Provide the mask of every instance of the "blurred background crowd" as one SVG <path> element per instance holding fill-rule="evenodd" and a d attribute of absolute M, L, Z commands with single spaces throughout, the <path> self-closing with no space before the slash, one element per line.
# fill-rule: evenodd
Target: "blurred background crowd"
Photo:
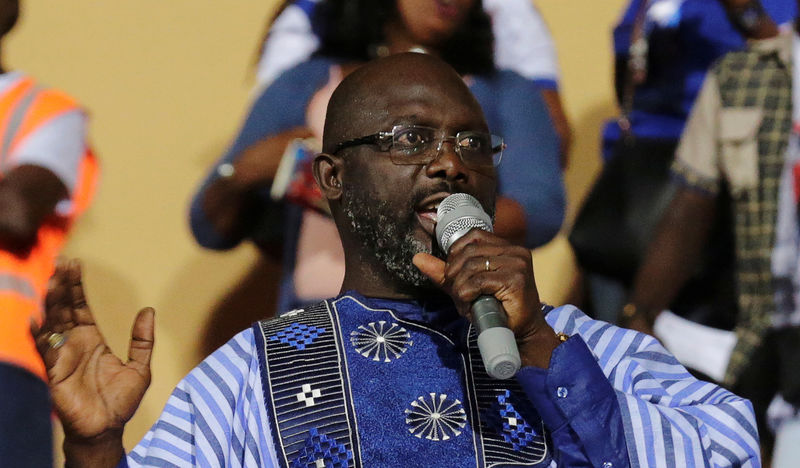
<path fill-rule="evenodd" d="M 787 448 L 800 441 L 800 222 L 800 105 L 794 105 L 800 74 L 792 64 L 800 54 L 796 0 L 296 0 L 224 5 L 207 1 L 95 4 L 84 0 L 62 4 L 23 3 L 16 26 L 16 1 L 0 1 L 0 28 L 2 57 L 0 92 L 0 392 L 21 397 L 0 405 L 0 434 L 18 431 L 13 418 L 30 419 L 36 407 L 45 432 L 50 417 L 41 385 L 42 368 L 25 334 L 58 253 L 81 258 L 96 310 L 112 312 L 97 318 L 114 349 L 124 349 L 132 314 L 145 303 L 158 309 L 154 385 L 125 433 L 130 446 L 142 436 L 176 382 L 203 357 L 253 321 L 337 294 L 343 273 L 343 253 L 325 205 L 310 176 L 308 163 L 319 146 L 326 102 L 342 77 L 372 58 L 411 50 L 439 55 L 460 72 L 483 107 L 492 132 L 503 136 L 507 145 L 500 168 L 496 232 L 532 249 L 541 298 L 548 303 L 575 303 L 597 318 L 654 334 L 693 371 L 752 400 L 756 409 L 766 465 L 778 444 L 774 466 L 786 466 Z M 0 435 L 0 450 L 29 450 L 23 445 L 12 446 Z M 49 446 L 52 441 L 28 437 L 31 448 Z"/>

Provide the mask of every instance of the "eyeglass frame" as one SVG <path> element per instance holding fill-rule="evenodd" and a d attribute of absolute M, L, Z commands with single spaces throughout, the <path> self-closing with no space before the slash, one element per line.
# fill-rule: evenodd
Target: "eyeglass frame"
<path fill-rule="evenodd" d="M 394 125 L 391 131 L 383 131 L 361 137 L 346 140 L 337 144 L 332 153 L 334 155 L 345 149 L 365 144 L 374 145 L 382 152 L 390 152 L 393 144 L 395 133 L 399 130 L 418 128 L 438 131 L 438 142 L 435 153 L 430 159 L 424 162 L 396 162 L 403 159 L 390 157 L 391 161 L 397 165 L 426 165 L 436 160 L 441 153 L 444 142 L 453 140 L 454 150 L 462 163 L 469 167 L 477 169 L 499 166 L 502 159 L 502 152 L 507 147 L 502 137 L 485 132 L 466 130 L 457 132 L 455 135 L 445 136 L 445 130 L 421 125 Z M 457 143 L 461 134 L 475 134 L 489 137 L 492 165 L 478 165 L 466 162 L 461 153 L 461 148 Z M 496 137 L 499 141 L 499 145 L 492 145 L 492 141 Z"/>

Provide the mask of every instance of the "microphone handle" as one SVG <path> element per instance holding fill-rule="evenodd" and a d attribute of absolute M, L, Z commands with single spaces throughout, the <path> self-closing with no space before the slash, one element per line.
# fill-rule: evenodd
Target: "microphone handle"
<path fill-rule="evenodd" d="M 507 327 L 507 315 L 501 304 L 494 296 L 482 295 L 472 303 L 471 309 L 473 324 L 478 334 L 478 345 L 485 368 L 490 376 L 497 379 L 507 379 L 513 377 L 521 366 L 521 360 L 513 332 Z"/>

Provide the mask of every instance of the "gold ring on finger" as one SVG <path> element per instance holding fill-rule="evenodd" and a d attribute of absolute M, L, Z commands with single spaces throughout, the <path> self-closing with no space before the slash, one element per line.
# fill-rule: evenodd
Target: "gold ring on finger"
<path fill-rule="evenodd" d="M 490 266 L 490 262 L 488 258 L 487 258 L 485 262 L 485 271 L 491 271 Z"/>
<path fill-rule="evenodd" d="M 63 346 L 66 340 L 66 336 L 64 334 L 56 332 L 51 332 L 47 338 L 47 342 L 49 347 L 54 350 L 59 348 Z"/>

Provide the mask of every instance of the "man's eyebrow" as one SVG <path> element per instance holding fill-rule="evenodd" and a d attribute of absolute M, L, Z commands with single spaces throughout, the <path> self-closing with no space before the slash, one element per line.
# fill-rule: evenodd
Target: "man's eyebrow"
<path fill-rule="evenodd" d="M 438 123 L 432 120 L 426 116 L 419 114 L 407 114 L 409 115 L 394 116 L 391 121 L 391 125 L 420 125 L 425 126 L 438 127 Z"/>
<path fill-rule="evenodd" d="M 419 114 L 408 114 L 406 115 L 392 116 L 392 122 L 396 124 L 409 123 L 417 123 L 421 120 Z"/>

